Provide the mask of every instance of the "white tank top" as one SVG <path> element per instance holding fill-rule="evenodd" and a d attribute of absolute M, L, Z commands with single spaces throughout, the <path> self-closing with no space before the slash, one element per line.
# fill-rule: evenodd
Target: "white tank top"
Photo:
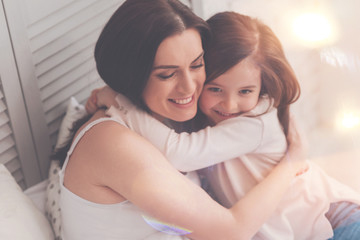
<path fill-rule="evenodd" d="M 124 124 L 117 120 L 110 118 L 101 118 L 87 125 L 78 135 L 75 139 L 68 153 L 64 164 L 60 173 L 60 185 L 61 189 L 60 200 L 60 204 L 62 219 L 62 239 L 65 240 L 138 240 L 183 240 L 188 238 L 182 236 L 170 235 L 156 230 L 146 223 L 140 210 L 129 201 L 113 204 L 100 204 L 91 202 L 80 197 L 68 190 L 63 184 L 64 174 L 69 158 L 78 142 L 90 128 L 99 123 L 106 121 L 114 121 L 120 124 Z"/>

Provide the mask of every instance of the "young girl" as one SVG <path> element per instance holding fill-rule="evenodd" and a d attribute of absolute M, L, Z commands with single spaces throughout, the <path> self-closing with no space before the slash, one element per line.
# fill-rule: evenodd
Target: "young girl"
<path fill-rule="evenodd" d="M 202 112 L 197 117 L 198 128 L 207 127 L 194 133 L 176 133 L 148 114 L 136 108 L 124 97 L 105 88 L 93 95 L 92 101 L 88 101 L 88 109 L 94 109 L 94 101 L 100 106 L 109 106 L 108 114 L 113 117 L 118 117 L 125 121 L 129 127 L 148 139 L 159 148 L 178 170 L 186 172 L 208 167 L 204 172 L 207 179 L 221 204 L 230 207 L 266 176 L 286 153 L 287 144 L 285 136 L 288 130 L 289 116 L 289 105 L 299 97 L 299 86 L 295 76 L 284 54 L 281 44 L 269 27 L 255 19 L 232 12 L 225 12 L 214 15 L 208 22 L 213 33 L 213 38 L 205 50 L 205 56 L 207 79 L 199 101 L 199 106 Z M 340 234 L 354 234 L 359 238 L 360 200 L 359 194 L 326 175 L 319 167 L 309 161 L 309 169 L 293 181 L 291 189 L 285 195 L 275 212 L 254 237 L 254 239 L 327 239 L 333 236 L 333 229 L 335 229 L 335 237 L 344 239 L 344 235 L 337 235 L 337 229 L 346 229 Z M 239 142 L 239 147 L 236 151 L 237 156 L 232 155 L 235 151 L 229 148 L 225 140 L 232 136 L 232 141 Z M 161 76 L 166 81 L 170 81 L 175 73 L 170 69 Z M 228 161 L 219 163 L 220 156 L 224 157 L 224 154 L 230 157 Z M 181 104 L 187 105 L 187 99 L 183 99 Z"/>

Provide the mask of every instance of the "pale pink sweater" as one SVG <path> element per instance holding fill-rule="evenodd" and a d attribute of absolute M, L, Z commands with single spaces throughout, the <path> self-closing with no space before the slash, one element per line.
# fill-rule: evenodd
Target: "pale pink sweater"
<path fill-rule="evenodd" d="M 245 115 L 224 121 L 213 127 L 208 127 L 192 134 L 184 133 L 178 134 L 173 130 L 132 105 L 123 95 L 117 95 L 116 100 L 119 105 L 118 109 L 112 106 L 107 113 L 114 118 L 119 118 L 126 122 L 127 126 L 145 137 L 164 153 L 170 162 L 179 170 L 185 172 L 192 171 L 211 166 L 206 171 L 206 175 L 217 197 L 223 205 L 229 207 L 244 195 L 268 174 L 284 155 L 287 147 L 286 140 L 277 117 L 277 110 L 271 106 L 271 101 L 267 98 L 262 98 L 254 109 Z M 360 204 L 360 194 L 350 188 L 327 175 L 314 162 L 309 162 L 309 171 L 294 179 L 288 191 L 284 196 L 277 209 L 269 219 L 260 229 L 253 239 L 327 239 L 333 236 L 333 230 L 325 214 L 329 209 L 331 203 L 342 201 L 347 201 Z"/>

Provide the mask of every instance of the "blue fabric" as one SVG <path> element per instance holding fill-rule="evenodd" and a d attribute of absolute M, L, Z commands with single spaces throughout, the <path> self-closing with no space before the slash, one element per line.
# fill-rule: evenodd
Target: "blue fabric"
<path fill-rule="evenodd" d="M 360 221 L 356 222 L 354 222 L 350 224 L 345 226 L 341 226 L 334 229 L 334 236 L 328 240 L 359 240 L 360 238 Z"/>

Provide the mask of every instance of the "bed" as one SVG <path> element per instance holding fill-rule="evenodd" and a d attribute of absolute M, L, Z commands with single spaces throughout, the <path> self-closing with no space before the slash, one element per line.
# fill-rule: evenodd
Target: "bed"
<path fill-rule="evenodd" d="M 60 220 L 60 211 L 58 203 L 59 189 L 59 178 L 58 173 L 60 169 L 59 160 L 51 160 L 49 171 L 48 178 L 23 191 L 5 166 L 0 163 L 0 240 L 60 240 L 61 223 Z M 71 97 L 68 104 L 66 113 L 60 126 L 56 147 L 62 146 L 68 138 L 70 129 L 74 121 L 80 118 L 86 114 L 84 106 L 77 101 L 74 97 Z"/>
<path fill-rule="evenodd" d="M 29 193 L 24 193 L 8 170 L 6 169 L 4 165 L 0 164 L 0 239 L 9 240 L 44 240 L 55 239 L 51 224 L 46 217 L 43 210 L 43 206 L 45 195 L 44 186 L 46 189 L 47 183 L 46 180 L 40 184 L 36 185 L 31 189 L 29 189 Z"/>
<path fill-rule="evenodd" d="M 8 170 L 0 163 L 0 239 L 8 240 L 60 240 L 61 225 L 58 198 L 60 191 L 58 173 L 60 169 L 58 160 L 51 160 L 49 171 L 49 177 L 45 180 L 23 191 Z M 360 178 L 358 172 L 360 168 L 360 151 L 353 151 L 314 159 L 312 160 L 316 162 L 328 173 L 340 181 L 350 186 L 360 192 Z M 69 102 L 65 116 L 62 121 L 60 128 L 56 146 L 60 146 L 66 142 L 72 123 L 86 114 L 84 106 L 78 103 L 76 99 L 72 97 Z"/>

